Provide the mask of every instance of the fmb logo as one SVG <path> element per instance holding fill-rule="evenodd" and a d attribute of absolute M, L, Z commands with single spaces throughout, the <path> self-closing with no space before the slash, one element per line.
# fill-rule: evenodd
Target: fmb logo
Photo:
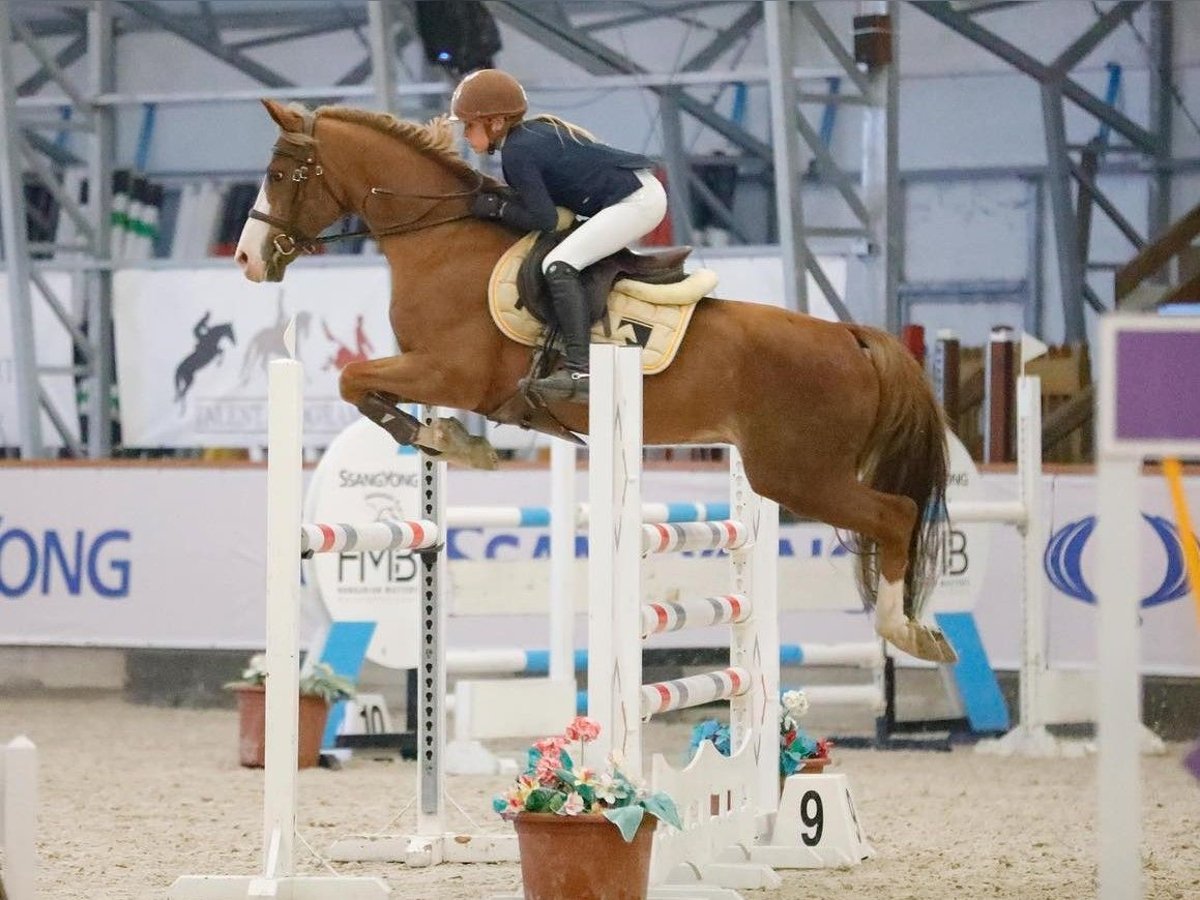
<path fill-rule="evenodd" d="M 1044 557 L 1044 569 L 1052 585 L 1066 595 L 1087 603 L 1096 604 L 1096 596 L 1084 578 L 1082 563 L 1083 551 L 1097 524 L 1096 516 L 1088 516 L 1067 524 L 1050 536 Z M 1164 574 L 1159 586 L 1139 603 L 1142 608 L 1148 608 L 1179 599 L 1187 594 L 1188 586 L 1184 564 L 1182 540 L 1177 527 L 1167 519 L 1142 513 L 1142 517 L 1163 545 L 1166 561 Z"/>

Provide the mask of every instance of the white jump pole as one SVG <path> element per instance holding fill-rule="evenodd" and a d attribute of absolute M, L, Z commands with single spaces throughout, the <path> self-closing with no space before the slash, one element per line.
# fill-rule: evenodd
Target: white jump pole
<path fill-rule="evenodd" d="M 1142 462 L 1147 458 L 1200 458 L 1200 410 L 1195 399 L 1200 392 L 1200 317 L 1134 315 L 1115 313 L 1103 316 L 1099 324 L 1097 416 L 1097 532 L 1100 568 L 1097 594 L 1098 704 L 1097 731 L 1097 857 L 1100 900 L 1139 900 L 1143 895 L 1141 846 L 1143 809 L 1139 741 L 1142 679 L 1140 670 L 1141 516 L 1139 493 Z M 1192 541 L 1191 534 L 1180 534 L 1182 541 Z"/>
<path fill-rule="evenodd" d="M 549 676 L 551 680 L 575 682 L 574 643 L 574 622 L 575 548 L 577 531 L 576 510 L 576 445 L 564 440 L 554 440 L 551 446 L 551 473 L 552 491 L 550 581 L 549 640 L 550 655 Z"/>
<path fill-rule="evenodd" d="M 4 852 L 4 865 L 0 877 L 1 893 L 9 900 L 35 900 L 37 868 L 36 838 L 38 761 L 36 747 L 26 736 L 18 736 L 8 743 L 0 757 L 0 845 Z"/>
<path fill-rule="evenodd" d="M 294 851 L 298 745 L 299 635 L 300 585 L 298 575 L 301 556 L 302 476 L 303 368 L 296 359 L 277 359 L 269 364 L 267 546 L 266 624 L 266 729 L 265 741 L 263 878 L 286 878 L 294 875 Z"/>
<path fill-rule="evenodd" d="M 168 893 L 173 900 L 228 900 L 259 897 L 287 897 L 299 900 L 342 898 L 349 900 L 372 900 L 389 896 L 389 888 L 379 879 L 370 877 L 302 876 L 295 875 L 295 836 L 299 711 L 299 624 L 302 496 L 303 368 L 294 358 L 272 360 L 269 369 L 267 500 L 266 627 L 266 723 L 264 763 L 264 837 L 261 876 L 181 876 Z M 294 323 L 289 324 L 283 340 L 292 358 L 295 350 Z"/>
<path fill-rule="evenodd" d="M 948 505 L 951 521 L 1015 525 L 1021 537 L 1022 656 L 1019 673 L 1019 722 L 1001 739 L 980 742 L 976 747 L 980 752 L 1037 757 L 1058 756 L 1066 750 L 1065 746 L 1048 732 L 1045 691 L 1047 675 L 1047 642 L 1045 628 L 1045 577 L 1042 571 L 1041 554 L 1046 542 L 1042 503 L 1042 442 L 1041 381 L 1039 377 L 1021 375 L 1017 384 L 1018 437 L 1017 460 L 1019 497 L 1017 501 L 985 501 Z"/>
<path fill-rule="evenodd" d="M 642 548 L 641 493 L 643 426 L 641 397 L 642 377 L 639 352 L 621 352 L 593 344 L 590 352 L 593 379 L 602 365 L 613 383 L 593 384 L 589 410 L 589 512 L 588 693 L 589 715 L 600 720 L 604 727 L 594 747 L 598 757 L 605 757 L 615 748 L 622 752 L 630 774 L 642 775 L 641 671 L 641 594 L 640 564 Z"/>
<path fill-rule="evenodd" d="M 657 837 L 652 873 L 651 898 L 739 898 L 729 887 L 764 888 L 780 886 L 779 876 L 766 864 L 750 859 L 750 851 L 768 827 L 778 802 L 778 643 L 774 562 L 778 547 L 777 504 L 751 493 L 736 451 L 731 452 L 731 521 L 645 525 L 641 520 L 642 434 L 642 376 L 639 349 L 594 345 L 591 349 L 590 437 L 589 607 L 588 712 L 604 726 L 596 751 L 620 753 L 625 771 L 638 778 L 651 769 L 654 789 L 666 789 L 679 802 L 685 829 Z M 641 601 L 641 559 L 644 554 L 694 549 L 729 549 L 732 566 L 731 594 L 675 604 L 652 604 L 648 611 Z M 645 634 L 669 627 L 674 618 L 697 627 L 720 621 L 731 625 L 730 665 L 725 669 L 654 684 L 642 684 L 642 639 Z M 659 755 L 649 767 L 643 753 L 643 722 L 657 713 L 699 705 L 714 699 L 730 701 L 731 757 L 720 757 L 709 744 L 684 770 L 675 770 Z M 714 797 L 721 798 L 717 813 L 710 812 Z M 680 878 L 685 884 L 665 884 Z"/>

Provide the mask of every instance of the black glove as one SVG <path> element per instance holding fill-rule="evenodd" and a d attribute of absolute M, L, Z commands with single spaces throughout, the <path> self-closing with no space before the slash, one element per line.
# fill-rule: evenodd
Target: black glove
<path fill-rule="evenodd" d="M 472 200 L 470 211 L 472 216 L 482 219 L 499 222 L 515 230 L 525 232 L 539 230 L 537 225 L 521 203 L 512 195 L 507 195 L 491 192 L 484 192 L 476 195 Z"/>
<path fill-rule="evenodd" d="M 502 219 L 507 200 L 496 193 L 479 193 L 472 200 L 470 211 L 472 216 L 476 218 L 496 221 Z"/>

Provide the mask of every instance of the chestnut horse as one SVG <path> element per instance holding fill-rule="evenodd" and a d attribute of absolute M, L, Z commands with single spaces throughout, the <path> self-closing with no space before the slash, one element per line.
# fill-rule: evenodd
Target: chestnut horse
<path fill-rule="evenodd" d="M 939 631 L 919 623 L 921 607 L 938 573 L 948 469 L 943 416 L 921 368 L 897 340 L 882 331 L 853 324 L 833 323 L 762 304 L 705 298 L 699 303 L 682 346 L 669 368 L 644 380 L 644 438 L 647 444 L 730 443 L 739 447 L 752 488 L 799 516 L 853 532 L 860 591 L 875 614 L 876 631 L 905 652 L 933 661 L 954 661 L 954 652 Z M 518 393 L 518 383 L 530 369 L 532 350 L 505 337 L 494 325 L 485 302 L 489 277 L 499 257 L 521 236 L 499 224 L 471 218 L 466 209 L 474 192 L 498 186 L 455 153 L 451 127 L 441 120 L 422 126 L 373 112 L 335 106 L 309 110 L 263 101 L 281 131 L 253 212 L 237 248 L 237 262 L 252 281 L 280 281 L 297 251 L 310 250 L 322 240 L 316 236 L 345 214 L 360 217 L 386 257 L 392 274 L 390 320 L 401 354 L 347 365 L 340 375 L 340 394 L 401 441 L 444 451 L 451 458 L 480 458 L 454 429 L 430 430 L 394 407 L 400 401 L 439 405 L 492 416 Z M 552 415 L 573 432 L 587 433 L 587 405 L 560 401 L 549 406 Z"/>

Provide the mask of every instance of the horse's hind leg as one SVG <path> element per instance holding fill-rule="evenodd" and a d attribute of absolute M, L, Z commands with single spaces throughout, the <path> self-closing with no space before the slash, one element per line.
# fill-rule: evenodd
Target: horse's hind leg
<path fill-rule="evenodd" d="M 358 400 L 356 405 L 360 413 L 389 433 L 399 444 L 416 445 L 418 436 L 422 426 L 420 421 L 397 407 L 397 399 L 372 390 L 364 395 Z"/>
<path fill-rule="evenodd" d="M 877 569 L 880 577 L 874 605 L 876 632 L 898 648 L 918 658 L 936 662 L 953 662 L 958 657 L 939 630 L 920 623 L 906 613 L 904 602 L 905 575 L 909 564 L 909 547 L 913 529 L 918 528 L 919 512 L 914 501 L 907 497 L 880 492 L 859 481 L 852 470 L 837 477 L 798 478 L 782 473 L 756 472 L 751 459 L 746 460 L 747 475 L 756 491 L 773 498 L 798 516 L 824 522 L 833 527 L 854 532 L 866 538 L 862 552 L 878 552 Z"/>

